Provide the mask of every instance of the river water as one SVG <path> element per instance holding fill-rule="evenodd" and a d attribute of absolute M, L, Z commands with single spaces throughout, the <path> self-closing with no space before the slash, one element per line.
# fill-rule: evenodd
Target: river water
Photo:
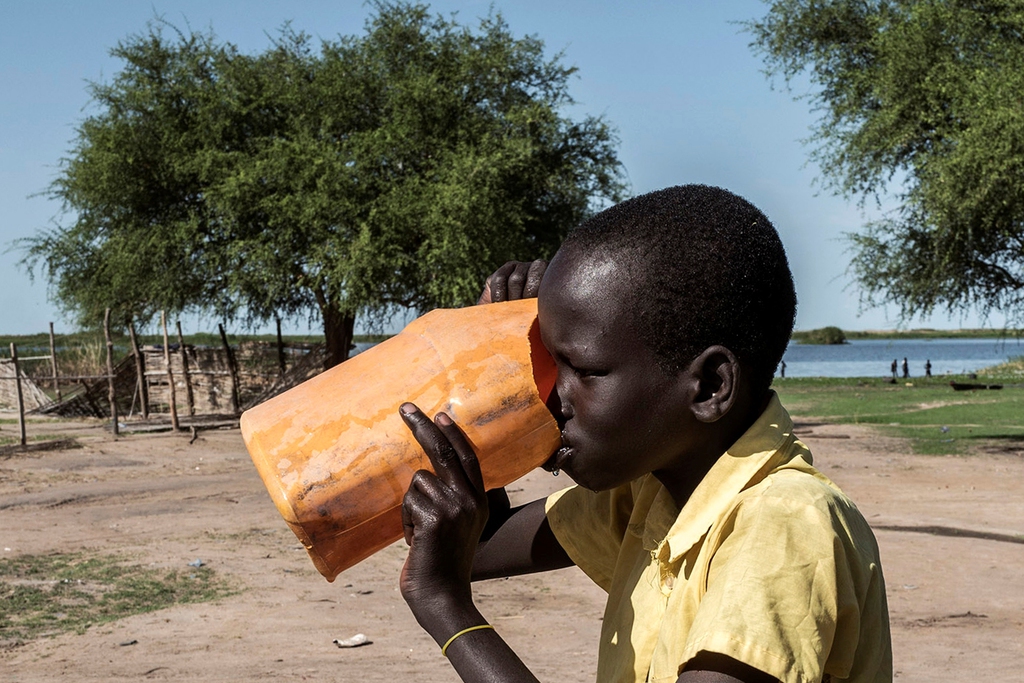
<path fill-rule="evenodd" d="M 811 345 L 791 342 L 784 356 L 787 377 L 872 377 L 889 376 L 892 360 L 897 358 L 900 376 L 902 359 L 907 357 L 911 377 L 924 376 L 924 361 L 931 360 L 933 375 L 966 374 L 1004 362 L 1011 358 L 1024 355 L 1024 342 L 1015 338 L 988 338 L 984 339 L 887 339 L 853 340 L 843 345 Z M 370 343 L 357 343 L 355 353 L 361 352 L 374 345 Z"/>
<path fill-rule="evenodd" d="M 989 339 L 885 339 L 853 340 L 843 345 L 813 345 L 791 342 L 784 356 L 786 377 L 869 377 L 888 376 L 893 359 L 898 361 L 900 377 L 903 358 L 907 358 L 911 377 L 923 377 L 925 360 L 931 360 L 933 375 L 966 374 L 1004 362 L 1011 358 L 1024 355 L 1024 341 L 1015 338 Z"/>

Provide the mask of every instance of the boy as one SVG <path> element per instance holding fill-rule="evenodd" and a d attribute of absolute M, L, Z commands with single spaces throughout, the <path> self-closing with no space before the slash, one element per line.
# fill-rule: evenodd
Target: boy
<path fill-rule="evenodd" d="M 419 623 L 435 638 L 464 681 L 536 681 L 473 605 L 470 581 L 576 565 L 609 593 L 600 642 L 598 676 L 599 683 L 637 681 L 891 681 L 891 653 L 884 585 L 875 541 L 864 519 L 838 488 L 812 467 L 810 453 L 792 434 L 792 422 L 769 385 L 792 332 L 796 295 L 783 247 L 767 218 L 743 199 L 717 188 L 685 185 L 638 197 L 600 213 L 571 233 L 550 264 L 507 264 L 490 278 L 482 300 L 502 300 L 537 295 L 541 337 L 558 365 L 555 413 L 564 441 L 546 467 L 568 473 L 578 486 L 513 510 L 489 502 L 472 448 L 448 416 L 439 413 L 432 422 L 410 403 L 400 410 L 438 473 L 417 472 L 404 501 L 403 522 L 410 552 L 401 576 L 401 590 Z"/>

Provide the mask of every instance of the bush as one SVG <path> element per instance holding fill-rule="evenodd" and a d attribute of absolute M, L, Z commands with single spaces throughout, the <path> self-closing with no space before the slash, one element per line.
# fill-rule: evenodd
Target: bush
<path fill-rule="evenodd" d="M 804 334 L 801 343 L 830 345 L 843 344 L 847 343 L 846 336 L 842 329 L 834 326 L 828 326 L 823 328 L 812 330 Z"/>

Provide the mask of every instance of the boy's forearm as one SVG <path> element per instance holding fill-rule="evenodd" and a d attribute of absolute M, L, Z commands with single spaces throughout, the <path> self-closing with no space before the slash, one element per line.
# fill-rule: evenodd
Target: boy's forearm
<path fill-rule="evenodd" d="M 409 602 L 414 615 L 421 626 L 435 641 L 465 683 L 537 683 L 537 679 L 477 609 L 471 598 L 439 593 L 422 601 Z"/>
<path fill-rule="evenodd" d="M 555 537 L 546 518 L 543 498 L 523 506 L 509 510 L 506 518 L 500 526 L 496 528 L 487 540 L 481 542 L 475 554 L 472 577 L 473 581 L 519 575 L 562 568 L 574 564 Z"/>
<path fill-rule="evenodd" d="M 448 658 L 464 683 L 538 683 L 538 680 L 496 631 L 488 629 L 475 631 L 462 636 L 452 643 L 448 650 Z"/>

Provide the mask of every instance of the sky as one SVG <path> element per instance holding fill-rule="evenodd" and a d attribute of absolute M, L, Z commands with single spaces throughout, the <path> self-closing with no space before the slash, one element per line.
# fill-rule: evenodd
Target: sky
<path fill-rule="evenodd" d="M 821 171 L 807 160 L 810 149 L 804 143 L 815 120 L 807 100 L 793 100 L 806 92 L 806 82 L 788 89 L 764 77 L 762 61 L 749 48 L 750 38 L 736 22 L 762 17 L 766 6 L 757 0 L 611 2 L 607 0 L 497 0 L 493 2 L 431 2 L 431 9 L 471 24 L 494 8 L 503 14 L 515 35 L 538 35 L 552 55 L 561 51 L 565 63 L 579 67 L 571 91 L 578 104 L 566 113 L 577 119 L 587 114 L 602 115 L 618 130 L 620 154 L 633 195 L 687 182 L 722 186 L 750 200 L 767 214 L 782 235 L 794 274 L 799 301 L 797 328 L 890 329 L 901 325 L 894 309 L 860 309 L 859 294 L 846 273 L 850 257 L 843 234 L 859 230 L 866 219 L 855 203 L 832 195 L 814 183 Z M 108 51 L 126 37 L 146 31 L 147 23 L 158 16 L 178 26 L 208 31 L 248 52 L 262 52 L 284 22 L 321 39 L 361 33 L 372 8 L 359 1 L 159 0 L 0 0 L 0 276 L 0 333 L 13 334 L 44 332 L 52 320 L 58 332 L 72 331 L 73 323 L 50 301 L 43 272 L 30 273 L 18 264 L 23 254 L 15 242 L 68 219 L 60 205 L 43 194 L 58 173 L 79 124 L 89 113 L 88 83 L 109 81 L 121 66 Z M 937 316 L 905 322 L 902 327 L 981 327 L 978 316 Z M 186 331 L 216 329 L 216 320 L 182 319 Z M 285 333 L 306 333 L 310 323 L 304 319 L 285 322 Z M 987 323 L 1001 327 L 1001 318 Z"/>

